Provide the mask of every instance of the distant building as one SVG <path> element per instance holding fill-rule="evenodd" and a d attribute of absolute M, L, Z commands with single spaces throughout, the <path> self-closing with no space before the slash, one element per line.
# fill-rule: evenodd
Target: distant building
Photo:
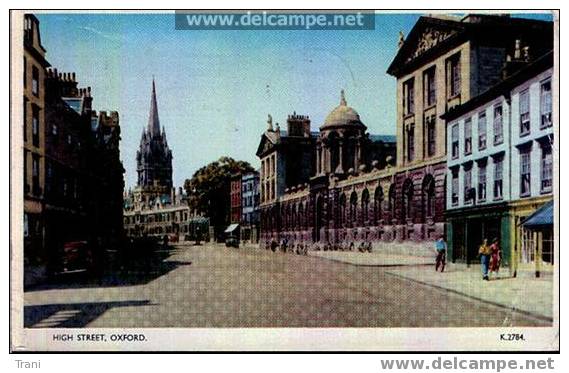
<path fill-rule="evenodd" d="M 259 206 L 260 198 L 259 173 L 256 171 L 242 174 L 241 185 L 241 197 L 242 205 L 241 228 L 241 240 L 253 243 L 257 243 L 259 239 Z"/>
<path fill-rule="evenodd" d="M 450 182 L 446 200 L 449 240 L 449 255 L 454 261 L 476 261 L 479 246 L 483 238 L 490 240 L 498 238 L 504 254 L 504 260 L 515 275 L 519 270 L 551 271 L 553 262 L 553 226 L 538 231 L 524 229 L 522 223 L 541 206 L 553 199 L 553 123 L 553 51 L 538 58 L 532 58 L 524 51 L 520 41 L 516 41 L 514 50 L 505 67 L 505 79 L 485 92 L 456 107 L 443 116 L 447 124 L 448 138 L 447 177 Z"/>
<path fill-rule="evenodd" d="M 209 234 L 209 220 L 198 215 L 190 207 L 186 196 L 180 187 L 176 193 L 172 180 L 172 153 L 168 145 L 164 127 L 160 128 L 155 83 L 153 79 L 148 123 L 141 136 L 139 149 L 136 154 L 137 168 L 137 184 L 135 188 L 125 193 L 124 214 L 124 228 L 128 236 L 132 237 L 151 236 L 162 239 L 166 236 L 173 241 L 188 239 L 188 240 L 205 239 Z"/>
<path fill-rule="evenodd" d="M 231 175 L 230 182 L 230 224 L 238 224 L 241 222 L 242 206 L 242 187 L 241 174 L 237 174 Z"/>
<path fill-rule="evenodd" d="M 375 191 L 380 177 L 389 173 L 388 169 L 395 158 L 395 137 L 369 135 L 357 112 L 347 105 L 347 101 L 342 90 L 339 105 L 328 115 L 319 132 L 310 132 L 310 120 L 307 116 L 292 114 L 287 121 L 287 132 L 281 131 L 278 125 L 274 128 L 270 117 L 267 131 L 263 134 L 257 153 L 261 161 L 260 186 L 261 242 L 265 247 L 272 241 L 288 240 L 290 244 L 301 243 L 338 243 L 351 240 L 355 241 L 378 240 L 381 235 L 375 223 L 381 216 L 378 204 L 370 198 L 369 187 L 374 197 L 379 196 Z"/>

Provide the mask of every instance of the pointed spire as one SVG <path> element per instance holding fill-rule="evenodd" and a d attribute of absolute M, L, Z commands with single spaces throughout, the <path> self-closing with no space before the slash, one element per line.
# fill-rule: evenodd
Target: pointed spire
<path fill-rule="evenodd" d="M 341 96 L 340 105 L 343 106 L 347 106 L 347 103 L 345 97 L 345 93 L 343 89 L 341 91 Z"/>
<path fill-rule="evenodd" d="M 148 134 L 152 137 L 160 135 L 160 125 L 159 121 L 157 104 L 155 84 L 154 77 L 152 83 L 152 91 L 150 109 L 148 123 Z"/>

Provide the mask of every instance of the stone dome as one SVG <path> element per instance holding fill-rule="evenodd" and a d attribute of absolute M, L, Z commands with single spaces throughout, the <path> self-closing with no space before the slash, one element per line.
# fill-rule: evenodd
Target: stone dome
<path fill-rule="evenodd" d="M 358 113 L 352 108 L 348 106 L 345 97 L 343 89 L 341 95 L 340 105 L 331 111 L 326 118 L 324 123 L 319 129 L 324 129 L 329 127 L 352 126 L 363 126 Z"/>

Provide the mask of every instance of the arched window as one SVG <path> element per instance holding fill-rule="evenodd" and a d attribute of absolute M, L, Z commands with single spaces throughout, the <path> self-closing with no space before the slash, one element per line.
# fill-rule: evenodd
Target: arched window
<path fill-rule="evenodd" d="M 345 194 L 342 193 L 339 199 L 338 223 L 338 227 L 343 228 L 346 216 L 346 199 Z"/>
<path fill-rule="evenodd" d="M 373 212 L 374 216 L 373 217 L 373 223 L 377 225 L 382 218 L 382 204 L 384 196 L 383 195 L 383 189 L 379 185 L 374 192 Z"/>
<path fill-rule="evenodd" d="M 356 226 L 357 224 L 357 201 L 358 199 L 357 194 L 354 190 L 351 195 L 350 200 L 350 214 L 349 219 L 350 219 L 348 223 L 350 226 Z"/>
<path fill-rule="evenodd" d="M 395 219 L 395 215 L 396 195 L 396 188 L 395 184 L 391 184 L 390 189 L 389 187 L 388 202 L 388 209 L 390 217 L 390 219 Z"/>
<path fill-rule="evenodd" d="M 362 200 L 361 204 L 362 214 L 361 212 L 362 217 L 360 225 L 364 226 L 368 225 L 369 199 L 370 199 L 369 192 L 366 188 L 362 194 Z"/>
<path fill-rule="evenodd" d="M 300 229 L 304 229 L 304 212 L 303 203 L 301 202 L 299 203 L 298 212 L 298 225 Z"/>
<path fill-rule="evenodd" d="M 401 214 L 403 222 L 408 219 L 412 218 L 413 191 L 413 184 L 411 180 L 407 179 L 403 184 L 402 197 L 402 209 Z"/>
<path fill-rule="evenodd" d="M 432 175 L 429 174 L 425 176 L 423 183 L 423 213 L 425 218 L 430 218 L 434 217 L 435 211 L 435 181 Z"/>
<path fill-rule="evenodd" d="M 296 230 L 297 228 L 297 215 L 296 204 L 293 204 L 291 210 L 291 226 L 292 230 Z"/>

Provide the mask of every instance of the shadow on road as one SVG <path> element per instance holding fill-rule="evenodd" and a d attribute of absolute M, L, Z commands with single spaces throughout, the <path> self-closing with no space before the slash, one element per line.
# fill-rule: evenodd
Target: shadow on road
<path fill-rule="evenodd" d="M 53 304 L 32 306 L 24 306 L 24 327 L 45 328 L 74 328 L 83 327 L 110 309 L 118 307 L 127 307 L 152 305 L 149 300 L 142 300 L 138 301 L 127 301 L 105 302 L 57 304 Z"/>
<path fill-rule="evenodd" d="M 26 292 L 55 289 L 91 288 L 102 287 L 129 286 L 146 284 L 174 270 L 179 267 L 192 264 L 190 262 L 171 260 L 167 260 L 175 251 L 171 249 L 163 249 L 141 254 L 143 255 L 128 255 L 126 256 L 117 254 L 111 255 L 105 269 L 99 274 L 88 273 L 86 272 L 61 274 L 52 277 L 44 283 L 30 286 L 25 289 Z"/>

